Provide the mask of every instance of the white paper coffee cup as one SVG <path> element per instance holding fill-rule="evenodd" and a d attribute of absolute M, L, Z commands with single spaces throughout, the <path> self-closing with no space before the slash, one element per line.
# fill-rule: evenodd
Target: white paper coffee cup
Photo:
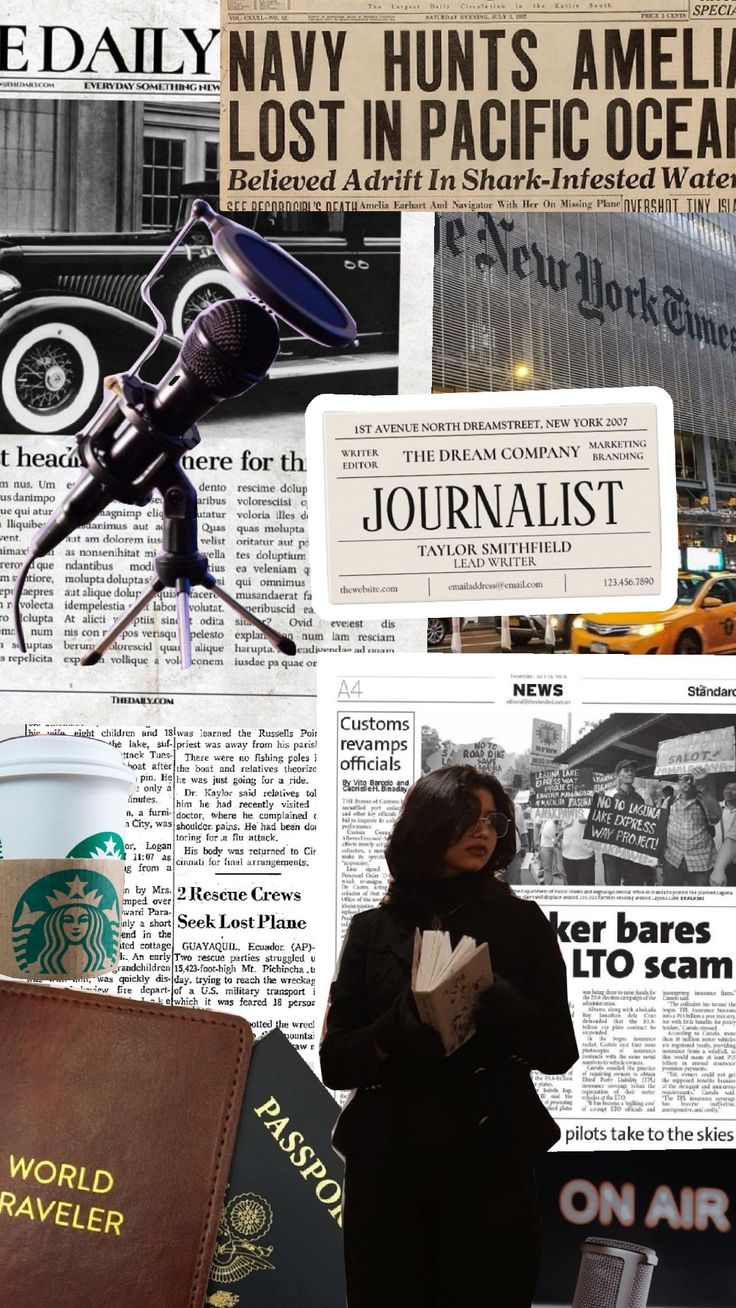
<path fill-rule="evenodd" d="M 15 737 L 0 742 L 0 852 L 5 859 L 63 858 L 124 858 L 128 798 L 135 784 L 135 776 L 114 746 L 92 738 L 57 735 Z"/>
<path fill-rule="evenodd" d="M 0 969 L 5 975 L 47 980 L 80 979 L 104 974 L 117 967 L 124 890 L 127 802 L 136 778 L 113 746 L 92 738 L 45 735 L 0 740 Z"/>

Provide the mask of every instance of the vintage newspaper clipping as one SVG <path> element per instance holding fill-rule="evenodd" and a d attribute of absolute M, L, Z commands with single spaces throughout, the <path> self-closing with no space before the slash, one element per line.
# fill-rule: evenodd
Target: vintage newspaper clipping
<path fill-rule="evenodd" d="M 638 212 L 731 212 L 736 188 L 736 102 L 734 98 L 736 31 L 728 6 L 700 2 L 681 9 L 639 6 L 602 15 L 600 6 L 578 9 L 538 6 L 534 15 L 505 6 L 403 6 L 375 3 L 261 5 L 251 0 L 222 0 L 222 202 L 225 207 L 340 209 L 428 208 L 436 211 L 493 207 Z"/>

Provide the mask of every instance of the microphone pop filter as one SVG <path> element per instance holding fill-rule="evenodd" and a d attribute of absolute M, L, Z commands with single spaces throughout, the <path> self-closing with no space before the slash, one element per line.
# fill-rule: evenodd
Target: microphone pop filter
<path fill-rule="evenodd" d="M 248 290 L 281 317 L 285 322 L 310 339 L 328 348 L 346 347 L 355 339 L 357 328 L 354 320 L 344 305 L 319 278 L 280 246 L 218 214 L 204 200 L 195 200 L 191 213 L 206 222 L 213 236 L 213 248 L 224 266 Z"/>

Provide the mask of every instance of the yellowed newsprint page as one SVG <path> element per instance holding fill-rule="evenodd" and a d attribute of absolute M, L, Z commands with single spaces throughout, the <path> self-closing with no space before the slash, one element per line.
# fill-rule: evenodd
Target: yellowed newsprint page
<path fill-rule="evenodd" d="M 222 0 L 222 142 L 221 200 L 224 207 L 340 209 L 484 209 L 499 205 L 541 210 L 571 209 L 624 212 L 732 212 L 736 177 L 736 29 L 733 6 L 706 1 L 679 6 L 534 4 L 534 14 L 513 5 L 432 4 L 422 0 L 396 5 L 385 0 L 322 0 L 316 8 L 298 0 Z"/>

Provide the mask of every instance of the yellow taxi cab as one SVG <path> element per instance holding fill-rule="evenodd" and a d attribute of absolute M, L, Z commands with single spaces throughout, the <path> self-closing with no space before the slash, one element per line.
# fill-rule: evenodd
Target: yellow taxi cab
<path fill-rule="evenodd" d="M 577 616 L 572 623 L 571 652 L 587 654 L 621 653 L 626 654 L 695 654 L 736 652 L 736 573 L 681 571 L 679 575 L 676 604 L 665 612 L 649 613 L 586 614 Z"/>

